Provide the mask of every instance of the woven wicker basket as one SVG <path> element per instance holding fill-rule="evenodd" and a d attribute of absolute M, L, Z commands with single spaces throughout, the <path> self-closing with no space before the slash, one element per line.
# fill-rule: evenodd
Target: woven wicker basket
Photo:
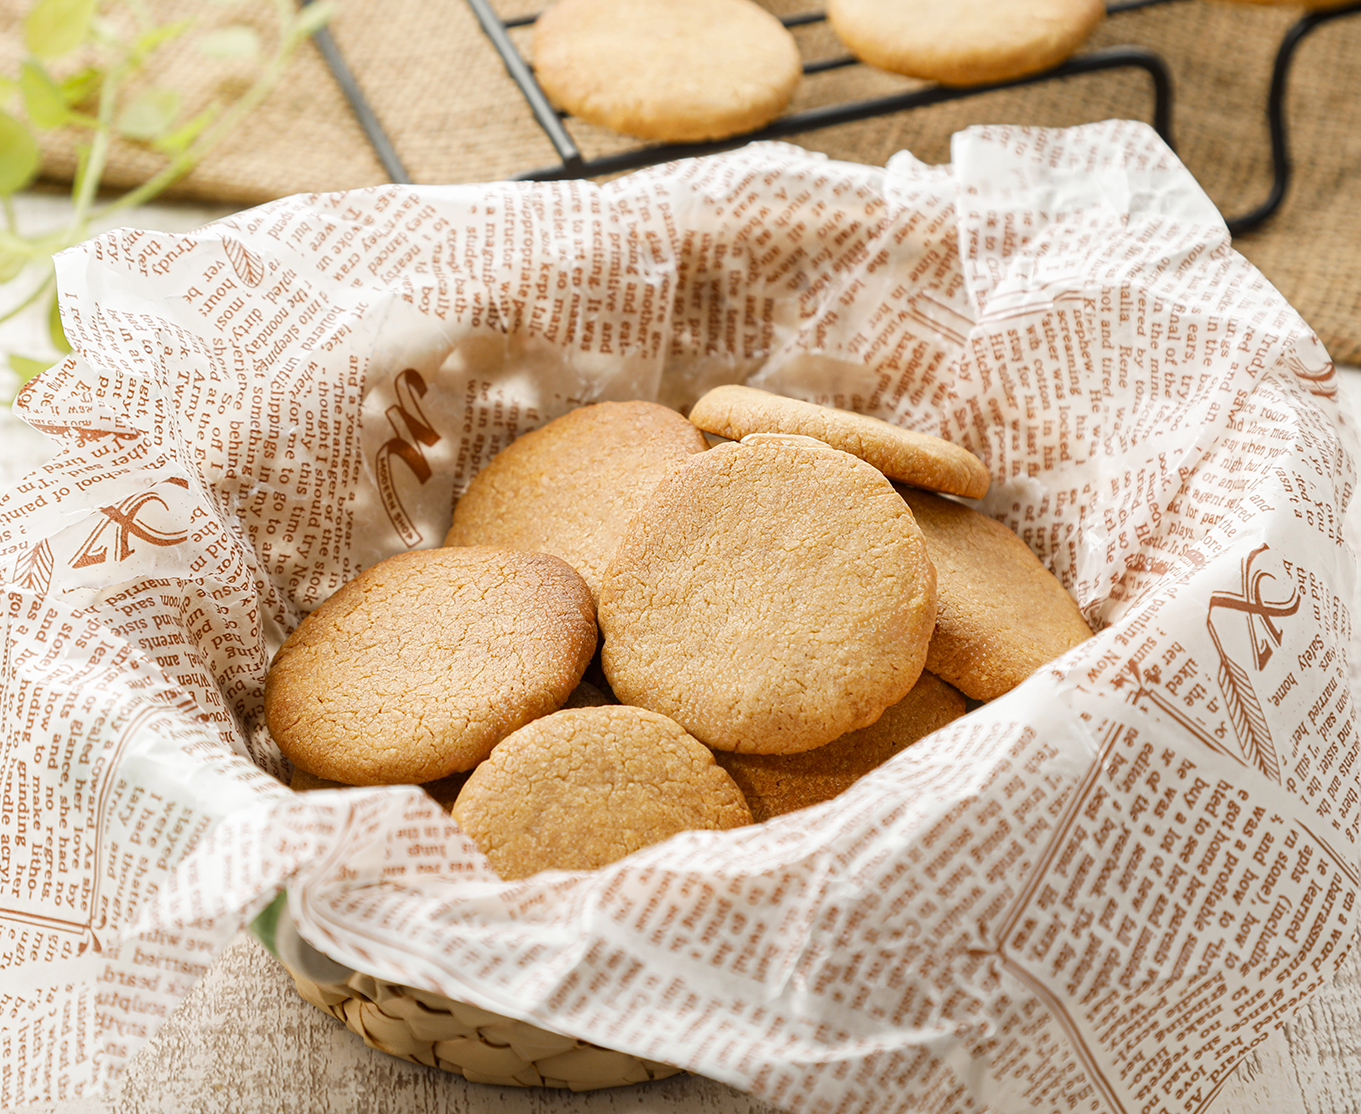
<path fill-rule="evenodd" d="M 471 1082 L 523 1087 L 542 1086 L 584 1091 L 652 1081 L 681 1073 L 680 1069 L 561 1035 L 426 991 L 392 983 L 344 967 L 314 949 L 298 935 L 281 896 L 252 927 L 292 977 L 302 998 L 340 1021 L 374 1050 L 461 1075 Z"/>

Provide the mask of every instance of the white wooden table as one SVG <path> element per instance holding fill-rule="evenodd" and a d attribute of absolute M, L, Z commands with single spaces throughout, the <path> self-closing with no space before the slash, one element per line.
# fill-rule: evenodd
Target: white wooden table
<path fill-rule="evenodd" d="M 396 1114 L 774 1114 L 775 1108 L 716 1082 L 686 1075 L 653 1084 L 578 1095 L 560 1091 L 511 1089 L 479 1085 L 370 1050 L 332 1018 L 300 1000 L 281 967 L 244 931 L 215 962 L 205 978 L 131 1063 L 119 1094 L 26 1108 L 14 1114 L 248 1114 L 339 1114 L 368 1111 Z M 1216 1109 L 1227 1114 L 1353 1114 L 1361 1110 L 1361 953 L 1358 949 L 1347 960 L 1335 985 L 1320 993 L 1277 1035 L 1254 1052 L 1220 1093 Z M 4 409 L 0 414 L 0 487 L 6 487 L 46 456 L 47 442 Z M 221 214 L 224 210 L 154 206 L 125 215 L 124 224 L 185 231 Z M 41 319 L 29 316 L 0 325 L 0 353 L 42 354 L 45 330 Z M 57 197 L 18 198 L 20 216 L 59 219 L 64 203 Z M 1350 370 L 1342 378 L 1352 413 L 1361 413 L 1361 371 Z M 12 397 L 14 382 L 0 370 L 0 397 Z"/>

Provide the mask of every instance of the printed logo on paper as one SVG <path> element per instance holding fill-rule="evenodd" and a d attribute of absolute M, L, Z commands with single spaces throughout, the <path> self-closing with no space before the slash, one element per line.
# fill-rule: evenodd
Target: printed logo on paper
<path fill-rule="evenodd" d="M 1242 645 L 1244 632 L 1250 646 L 1254 673 L 1260 673 L 1282 643 L 1282 631 L 1276 620 L 1294 615 L 1301 605 L 1300 589 L 1296 584 L 1286 600 L 1273 601 L 1266 599 L 1266 583 L 1277 578 L 1271 573 L 1254 567 L 1254 562 L 1269 547 L 1263 543 L 1242 562 L 1242 584 L 1239 593 L 1214 593 L 1211 597 L 1207 617 L 1207 625 L 1220 659 L 1219 680 L 1230 716 L 1243 747 L 1244 757 L 1274 780 L 1280 781 L 1279 763 L 1264 714 L 1246 668 L 1234 657 L 1234 648 Z M 1231 633 L 1227 640 L 1222 637 L 1219 624 L 1224 624 Z"/>
<path fill-rule="evenodd" d="M 265 266 L 260 256 L 240 241 L 229 237 L 224 237 L 222 241 L 223 248 L 237 275 L 248 286 L 257 287 L 263 282 L 265 275 Z"/>
<path fill-rule="evenodd" d="M 111 559 L 116 562 L 125 560 L 136 551 L 135 539 L 161 548 L 182 544 L 188 537 L 187 531 L 169 531 L 156 526 L 154 507 L 169 513 L 170 508 L 163 498 L 152 490 L 132 494 L 115 504 L 98 508 L 103 517 L 79 549 L 70 563 L 74 569 L 103 563 Z M 181 477 L 171 477 L 166 482 L 188 489 L 188 481 Z"/>
<path fill-rule="evenodd" d="M 407 368 L 396 377 L 394 387 L 397 402 L 384 412 L 394 435 L 378 449 L 374 461 L 377 487 L 386 512 L 397 533 L 408 547 L 414 547 L 423 540 L 423 535 L 416 527 L 402 500 L 393 477 L 393 460 L 403 463 L 419 484 L 425 484 L 432 477 L 432 468 L 423 451 L 439 442 L 442 438 L 422 412 L 418 401 L 427 393 L 427 383 L 415 369 Z"/>
<path fill-rule="evenodd" d="M 1218 657 L 1217 681 L 1222 694 L 1227 721 L 1210 726 L 1189 711 L 1198 698 L 1205 712 L 1219 713 L 1218 699 L 1204 692 L 1205 685 L 1193 683 L 1188 693 L 1179 692 L 1180 674 L 1165 680 L 1157 661 L 1142 667 L 1133 658 L 1125 665 L 1125 674 L 1115 680 L 1118 688 L 1133 680 L 1129 699 L 1136 704 L 1151 703 L 1215 751 L 1252 766 L 1279 784 L 1282 779 L 1279 757 L 1253 681 L 1269 663 L 1282 644 L 1284 632 L 1278 621 L 1294 615 L 1302 604 L 1301 590 L 1296 584 L 1285 599 L 1269 599 L 1270 587 L 1277 575 L 1260 567 L 1258 560 L 1269 548 L 1265 543 L 1252 551 L 1241 563 L 1241 583 L 1237 591 L 1212 592 L 1205 620 Z M 1237 753 L 1225 744 L 1230 724 L 1239 744 Z"/>
<path fill-rule="evenodd" d="M 32 547 L 19 561 L 16 582 L 18 587 L 32 592 L 36 595 L 44 595 L 50 589 L 54 565 L 51 547 L 48 541 L 45 539 Z"/>
<path fill-rule="evenodd" d="M 1323 345 L 1312 334 L 1304 341 L 1291 341 L 1284 353 L 1284 362 L 1310 393 L 1324 397 L 1335 398 L 1338 392 L 1338 381 L 1335 367 Z"/>

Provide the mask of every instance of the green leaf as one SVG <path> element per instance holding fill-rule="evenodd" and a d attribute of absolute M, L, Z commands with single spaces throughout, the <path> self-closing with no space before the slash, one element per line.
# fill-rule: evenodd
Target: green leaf
<path fill-rule="evenodd" d="M 84 182 L 89 166 L 92 147 L 90 143 L 76 141 L 75 148 L 77 161 L 72 184 L 72 196 L 80 196 L 84 190 Z"/>
<path fill-rule="evenodd" d="M 19 275 L 30 258 L 22 253 L 10 250 L 0 250 L 0 283 L 8 282 Z"/>
<path fill-rule="evenodd" d="M 0 74 L 0 103 L 7 103 L 19 92 L 19 85 L 17 81 L 6 75 Z"/>
<path fill-rule="evenodd" d="M 52 362 L 11 354 L 8 358 L 9 367 L 19 376 L 22 383 L 26 383 L 52 366 Z"/>
<path fill-rule="evenodd" d="M 102 71 L 96 67 L 86 67 L 62 80 L 58 87 L 61 94 L 67 105 L 76 106 L 89 102 L 96 94 L 104 76 Z"/>
<path fill-rule="evenodd" d="M 19 82 L 24 101 L 25 110 L 31 122 L 39 128 L 48 129 L 58 128 L 69 122 L 71 114 L 61 90 L 40 63 L 33 59 L 26 59 L 22 65 Z"/>
<path fill-rule="evenodd" d="M 54 289 L 48 308 L 48 327 L 49 335 L 55 348 L 62 353 L 68 353 L 72 350 L 63 328 L 60 315 L 60 308 L 57 294 Z"/>
<path fill-rule="evenodd" d="M 134 140 L 155 140 L 167 133 L 173 124 L 180 110 L 181 96 L 177 90 L 166 88 L 148 87 L 137 94 L 120 112 L 117 124 L 119 133 Z"/>
<path fill-rule="evenodd" d="M 78 47 L 89 35 L 96 7 L 96 0 L 37 0 L 24 21 L 24 43 L 28 50 L 41 58 L 50 59 L 61 57 Z"/>
<path fill-rule="evenodd" d="M 249 925 L 250 930 L 264 947 L 277 958 L 277 927 L 280 917 L 284 914 L 287 907 L 287 890 L 282 890 Z"/>
<path fill-rule="evenodd" d="M 334 5 L 327 0 L 313 0 L 300 9 L 289 30 L 289 37 L 304 38 L 313 34 L 333 18 L 335 11 Z"/>
<path fill-rule="evenodd" d="M 165 43 L 181 36 L 196 22 L 193 18 L 189 18 L 152 27 L 138 36 L 133 45 L 133 52 L 139 60 Z"/>
<path fill-rule="evenodd" d="M 0 196 L 8 196 L 27 186 L 37 174 L 40 162 L 38 142 L 24 123 L 14 117 L 0 112 Z"/>
<path fill-rule="evenodd" d="M 254 28 L 244 25 L 228 25 L 209 32 L 202 36 L 197 43 L 199 50 L 209 57 L 226 60 L 255 58 L 261 53 L 260 37 Z"/>
<path fill-rule="evenodd" d="M 223 106 L 215 104 L 209 106 L 180 126 L 162 135 L 153 141 L 153 145 L 157 150 L 173 156 L 187 149 L 198 137 L 221 113 Z"/>

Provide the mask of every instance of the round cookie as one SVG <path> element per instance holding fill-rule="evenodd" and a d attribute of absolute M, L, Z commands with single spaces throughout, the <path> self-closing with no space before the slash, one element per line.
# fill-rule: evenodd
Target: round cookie
<path fill-rule="evenodd" d="M 923 532 L 937 575 L 938 613 L 925 667 L 976 700 L 991 700 L 1009 691 L 1045 664 L 1093 635 L 1073 598 L 1016 534 L 999 522 L 964 505 L 923 492 L 902 488 L 901 492 Z"/>
<path fill-rule="evenodd" d="M 925 670 L 905 698 L 886 710 L 873 725 L 849 733 L 815 750 L 789 755 L 760 755 L 718 751 L 714 754 L 718 764 L 730 774 L 744 794 L 756 823 L 834 798 L 898 752 L 966 713 L 966 700 L 960 692 Z"/>
<path fill-rule="evenodd" d="M 774 119 L 788 104 L 803 73 L 795 39 L 776 17 L 750 0 L 557 0 L 534 24 L 532 53 L 536 79 L 556 106 L 580 118 L 638 138 L 676 142 L 714 140 L 754 130 Z"/>
<path fill-rule="evenodd" d="M 906 430 L 875 418 L 738 385 L 725 385 L 706 392 L 691 409 L 690 420 L 703 431 L 736 440 L 756 432 L 777 432 L 810 436 L 867 461 L 891 479 L 927 489 L 976 498 L 987 493 L 991 478 L 983 462 L 967 450 L 941 438 Z"/>
<path fill-rule="evenodd" d="M 827 19 L 846 46 L 863 61 L 889 71 L 953 86 L 967 86 L 1005 81 L 1043 71 L 1061 63 L 1077 51 L 1106 15 L 1104 0 L 951 0 L 828 0 Z"/>
<path fill-rule="evenodd" d="M 265 686 L 265 719 L 279 749 L 298 767 L 320 777 L 352 785 L 427 783 L 474 766 L 505 736 L 532 719 L 558 709 L 571 694 L 592 656 L 597 637 L 592 604 L 585 582 L 561 560 L 550 555 L 477 547 L 409 551 L 387 558 L 353 578 L 306 618 L 284 643 L 270 667 Z"/>
<path fill-rule="evenodd" d="M 453 819 L 482 850 L 501 878 L 518 879 L 549 869 L 593 870 L 685 830 L 734 828 L 751 823 L 751 815 L 740 791 L 703 745 L 666 717 L 638 708 L 616 705 L 560 711 L 531 723 L 504 739 L 472 774 L 452 808 Z"/>
<path fill-rule="evenodd" d="M 667 476 L 632 521 L 602 583 L 597 614 L 604 637 L 601 661 L 612 690 L 621 701 L 665 713 L 710 747 L 753 753 L 798 753 L 872 723 L 910 690 L 921 672 L 935 616 L 934 574 L 921 536 L 905 503 L 879 471 L 854 457 L 810 438 L 763 434 L 692 456 Z"/>
<path fill-rule="evenodd" d="M 703 435 L 677 411 L 651 402 L 601 402 L 575 409 L 536 430 L 519 437 L 499 453 L 473 479 L 455 507 L 445 545 L 487 545 L 551 553 L 562 558 L 579 571 L 595 597 L 600 579 L 632 514 L 673 466 L 708 447 Z"/>
<path fill-rule="evenodd" d="M 1234 2 L 1246 4 L 1252 6 L 1280 6 L 1301 8 L 1307 11 L 1315 11 L 1341 7 L 1346 4 L 1354 2 L 1354 0 L 1228 0 L 1228 2 Z"/>

